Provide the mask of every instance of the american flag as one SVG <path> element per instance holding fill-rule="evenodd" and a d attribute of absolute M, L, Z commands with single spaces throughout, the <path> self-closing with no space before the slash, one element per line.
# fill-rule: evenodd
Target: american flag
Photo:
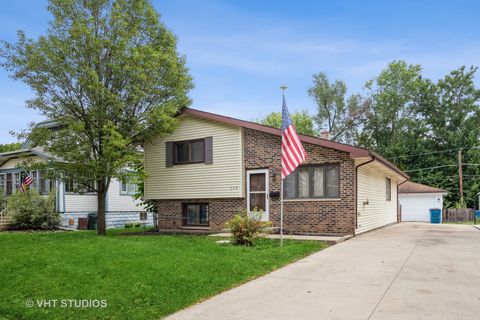
<path fill-rule="evenodd" d="M 30 186 L 33 182 L 33 180 L 31 176 L 29 175 L 27 175 L 23 180 L 21 184 L 21 188 L 20 188 L 22 193 L 26 193 L 28 186 Z"/>
<path fill-rule="evenodd" d="M 282 158 L 281 165 L 282 169 L 281 174 L 281 178 L 284 179 L 290 174 L 303 162 L 304 162 L 307 155 L 302 145 L 294 127 L 292 124 L 286 103 L 285 98 L 283 96 L 282 115 Z"/>

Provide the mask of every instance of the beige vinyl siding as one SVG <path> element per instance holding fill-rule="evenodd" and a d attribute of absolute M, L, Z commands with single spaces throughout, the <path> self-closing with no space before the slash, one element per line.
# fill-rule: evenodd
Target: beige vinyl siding
<path fill-rule="evenodd" d="M 145 183 L 145 193 L 147 199 L 180 199 L 213 198 L 243 197 L 244 191 L 242 130 L 238 127 L 185 115 L 180 118 L 180 125 L 173 134 L 163 139 L 157 139 L 149 144 L 145 145 L 145 169 L 147 176 Z M 213 164 L 198 163 L 194 164 L 175 165 L 167 168 L 165 156 L 165 141 L 178 141 L 203 138 L 213 136 Z"/>
<path fill-rule="evenodd" d="M 397 177 L 386 170 L 376 163 L 372 163 L 358 168 L 358 173 L 357 177 L 358 181 L 357 210 L 358 223 L 357 234 L 389 224 L 397 222 Z M 386 201 L 386 178 L 391 178 L 391 201 Z"/>
<path fill-rule="evenodd" d="M 65 196 L 65 212 L 97 212 L 97 194 L 82 194 L 84 195 L 76 194 L 70 194 L 66 193 Z"/>
<path fill-rule="evenodd" d="M 4 164 L 0 167 L 0 170 L 5 169 L 12 169 L 17 168 L 17 167 L 22 165 L 25 161 L 45 161 L 44 159 L 37 156 L 32 156 L 34 157 L 24 157 L 14 158 L 9 160 Z"/>
<path fill-rule="evenodd" d="M 124 212 L 131 211 L 144 211 L 144 208 L 141 206 L 139 206 L 140 202 L 136 200 L 130 195 L 120 193 L 120 188 L 121 184 L 119 180 L 115 179 L 112 179 L 108 192 L 107 197 L 108 201 L 107 210 L 110 211 L 120 211 Z"/>

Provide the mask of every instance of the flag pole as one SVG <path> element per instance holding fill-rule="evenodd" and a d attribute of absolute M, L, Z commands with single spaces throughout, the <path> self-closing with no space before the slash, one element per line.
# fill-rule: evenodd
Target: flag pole
<path fill-rule="evenodd" d="M 282 176 L 281 175 L 280 200 L 280 245 L 283 246 L 283 227 L 284 209 L 284 205 L 283 201 L 284 195 L 284 180 Z M 283 85 L 279 88 L 281 88 L 283 97 L 284 99 L 284 94 L 287 87 L 286 85 Z M 282 135 L 282 144 L 283 142 L 283 133 Z"/>
<path fill-rule="evenodd" d="M 283 185 L 283 179 L 281 179 L 281 183 L 280 200 L 280 245 L 283 246 Z"/>

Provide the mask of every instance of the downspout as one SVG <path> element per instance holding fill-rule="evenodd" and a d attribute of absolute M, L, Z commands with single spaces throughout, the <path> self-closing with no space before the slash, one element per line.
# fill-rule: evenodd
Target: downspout
<path fill-rule="evenodd" d="M 355 167 L 355 199 L 354 203 L 355 203 L 354 213 L 355 219 L 355 224 L 354 235 L 355 237 L 356 230 L 358 227 L 358 168 L 362 166 L 366 165 L 376 160 L 374 155 L 371 155 L 372 158 L 369 160 L 356 166 Z"/>
<path fill-rule="evenodd" d="M 397 223 L 401 222 L 401 218 L 399 214 L 399 207 L 400 209 L 399 202 L 399 186 L 408 181 L 410 180 L 408 179 L 406 179 L 406 180 L 399 184 L 397 184 Z"/>

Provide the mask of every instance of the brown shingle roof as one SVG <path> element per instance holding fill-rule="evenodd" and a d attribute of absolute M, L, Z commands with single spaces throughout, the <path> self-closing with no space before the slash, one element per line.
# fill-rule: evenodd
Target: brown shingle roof
<path fill-rule="evenodd" d="M 418 183 L 411 182 L 411 180 L 399 185 L 399 192 L 400 194 L 413 193 L 447 193 L 447 191 L 445 190 L 433 187 Z"/>
<path fill-rule="evenodd" d="M 410 177 L 392 163 L 373 151 L 363 148 L 315 137 L 304 135 L 299 135 L 300 140 L 306 143 L 318 145 L 328 148 L 346 152 L 349 153 L 352 158 L 371 157 L 378 161 L 395 172 L 407 179 Z M 230 117 L 212 113 L 190 108 L 184 108 L 181 113 L 211 120 L 230 124 L 280 136 L 282 136 L 281 129 L 263 125 L 253 122 L 238 119 Z"/>

